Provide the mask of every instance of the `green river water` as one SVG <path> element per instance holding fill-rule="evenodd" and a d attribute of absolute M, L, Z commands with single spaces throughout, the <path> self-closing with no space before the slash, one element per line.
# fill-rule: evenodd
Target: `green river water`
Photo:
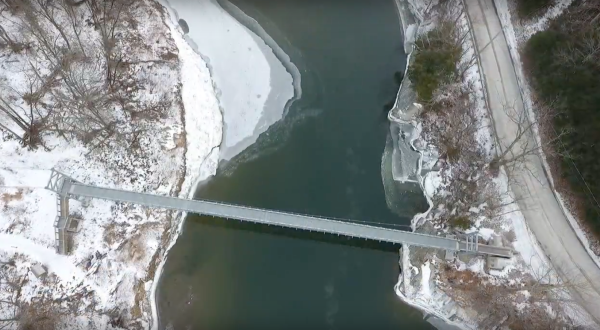
<path fill-rule="evenodd" d="M 323 216 L 408 225 L 413 215 L 426 209 L 427 205 L 418 187 L 412 185 L 402 186 L 395 213 L 388 208 L 382 180 L 381 162 L 389 130 L 385 107 L 395 96 L 398 86 L 394 84 L 394 72 L 404 72 L 405 62 L 400 25 L 393 0 L 235 0 L 235 4 L 247 14 L 257 20 L 290 57 L 302 74 L 302 98 L 292 104 L 286 117 L 263 134 L 255 144 L 230 162 L 221 164 L 217 175 L 198 188 L 197 197 L 271 209 Z M 230 220 L 191 215 L 186 220 L 183 233 L 169 253 L 157 295 L 161 329 L 433 329 L 419 311 L 402 303 L 393 290 L 399 274 L 397 246 L 376 243 L 238 222 Z"/>

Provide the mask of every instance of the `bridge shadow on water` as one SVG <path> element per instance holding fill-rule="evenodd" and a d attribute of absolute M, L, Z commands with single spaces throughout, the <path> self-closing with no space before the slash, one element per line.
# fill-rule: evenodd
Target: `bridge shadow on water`
<path fill-rule="evenodd" d="M 308 240 L 318 242 L 341 245 L 366 249 L 397 253 L 401 245 L 387 242 L 382 242 L 358 238 L 353 238 L 345 236 L 340 236 L 328 233 L 324 233 L 263 224 L 209 216 L 194 214 L 188 216 L 187 220 L 194 223 L 233 230 L 246 231 L 266 235 L 271 235 L 300 240 Z"/>

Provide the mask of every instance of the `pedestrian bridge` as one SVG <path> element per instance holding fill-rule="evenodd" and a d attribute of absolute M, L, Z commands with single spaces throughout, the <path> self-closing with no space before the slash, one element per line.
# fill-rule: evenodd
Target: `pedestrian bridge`
<path fill-rule="evenodd" d="M 476 234 L 467 236 L 465 240 L 460 240 L 439 236 L 421 234 L 398 230 L 319 217 L 249 207 L 205 200 L 193 200 L 93 186 L 80 183 L 53 169 L 51 176 L 46 188 L 57 193 L 58 197 L 58 215 L 55 224 L 55 233 L 58 253 L 66 253 L 66 232 L 71 231 L 71 221 L 68 214 L 68 201 L 72 198 L 95 198 L 120 202 L 132 203 L 149 207 L 183 211 L 217 217 L 290 228 L 301 230 L 311 231 L 382 242 L 395 243 L 436 248 L 453 251 L 459 251 L 491 255 L 508 258 L 512 256 L 512 248 L 492 246 L 478 243 Z"/>

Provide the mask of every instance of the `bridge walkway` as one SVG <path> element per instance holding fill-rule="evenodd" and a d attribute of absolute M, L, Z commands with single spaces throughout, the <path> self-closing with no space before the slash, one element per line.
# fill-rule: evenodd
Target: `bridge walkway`
<path fill-rule="evenodd" d="M 151 207 L 169 209 L 257 223 L 331 234 L 383 242 L 404 244 L 458 251 L 474 252 L 509 258 L 512 254 L 512 249 L 503 247 L 496 247 L 482 244 L 478 244 L 476 240 L 461 241 L 456 239 L 416 233 L 405 231 L 318 217 L 235 205 L 205 200 L 193 200 L 108 188 L 98 187 L 79 183 L 64 176 L 61 183 L 55 186 L 57 192 L 65 197 L 71 198 L 84 197 L 131 203 Z"/>

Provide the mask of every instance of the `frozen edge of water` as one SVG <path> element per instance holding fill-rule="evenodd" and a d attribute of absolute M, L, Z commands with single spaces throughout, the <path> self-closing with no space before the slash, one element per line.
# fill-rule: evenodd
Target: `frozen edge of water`
<path fill-rule="evenodd" d="M 406 65 L 402 82 L 398 91 L 394 106 L 388 113 L 388 119 L 392 125 L 396 125 L 400 126 L 405 125 L 412 127 L 413 131 L 410 138 L 407 142 L 409 147 L 416 151 L 419 155 L 417 163 L 416 174 L 416 180 L 410 180 L 408 175 L 399 179 L 394 176 L 394 180 L 401 183 L 408 182 L 414 182 L 418 183 L 429 205 L 429 209 L 423 213 L 416 214 L 411 222 L 411 226 L 414 232 L 416 220 L 426 216 L 431 209 L 433 204 L 430 197 L 426 193 L 423 180 L 428 176 L 422 177 L 423 163 L 423 152 L 418 149 L 414 146 L 414 142 L 420 137 L 421 129 L 413 116 L 403 112 L 402 108 L 406 108 L 415 100 L 416 94 L 412 90 L 410 81 L 407 76 L 409 66 L 412 56 L 412 41 L 415 35 L 407 35 L 408 32 L 416 34 L 417 29 L 411 27 L 420 24 L 415 22 L 415 17 L 411 10 L 405 7 L 409 5 L 408 0 L 397 0 L 395 1 L 402 27 L 405 40 L 405 51 L 408 51 L 407 56 Z M 397 137 L 392 136 L 395 141 Z M 405 119 L 402 115 L 407 115 Z M 393 152 L 397 151 L 395 147 Z M 401 141 L 396 142 L 401 144 Z"/>
<path fill-rule="evenodd" d="M 215 174 L 219 159 L 221 159 L 219 147 L 224 140 L 224 128 L 226 124 L 224 120 L 224 111 L 220 98 L 221 92 L 214 79 L 214 69 L 210 63 L 210 59 L 200 52 L 197 44 L 187 34 L 180 32 L 179 16 L 168 0 L 158 0 L 168 13 L 168 17 L 165 18 L 172 34 L 179 34 L 173 38 L 181 38 L 184 43 L 200 56 L 210 75 L 210 79 L 220 113 L 220 128 L 221 134 L 218 141 L 202 159 L 198 165 L 192 166 L 190 155 L 186 155 L 187 165 L 186 175 L 180 196 L 192 198 L 198 186 L 208 178 Z M 298 68 L 292 63 L 290 58 L 256 21 L 244 13 L 236 6 L 226 1 L 218 1 L 214 4 L 221 6 L 221 3 L 226 3 L 223 9 L 257 36 L 251 36 L 259 38 L 280 62 L 292 79 L 293 96 L 287 100 L 284 108 L 281 112 L 281 116 L 268 125 L 264 112 L 254 130 L 254 140 L 240 150 L 240 152 L 256 141 L 259 135 L 286 115 L 291 104 L 302 96 L 301 84 L 301 77 Z M 163 253 L 162 259 L 158 266 L 151 284 L 149 301 L 151 309 L 152 323 L 151 329 L 158 330 L 160 318 L 159 319 L 156 297 L 158 287 L 169 252 L 176 242 L 182 231 L 187 213 L 183 211 L 179 216 L 179 221 L 174 235 Z M 188 139 L 188 150 L 193 149 L 192 144 L 201 144 L 207 141 Z M 230 11 L 237 11 L 239 16 L 234 15 Z M 270 95 L 274 93 L 275 89 L 271 88 Z M 267 125 L 261 132 L 260 130 L 263 125 Z M 192 114 L 186 112 L 186 118 Z M 175 40 L 179 47 L 180 41 Z M 188 128 L 186 124 L 186 133 Z"/>
<path fill-rule="evenodd" d="M 185 156 L 186 172 L 179 197 L 191 198 L 199 184 L 216 173 L 219 157 L 219 147 L 223 139 L 223 110 L 218 95 L 218 89 L 214 81 L 212 68 L 206 58 L 198 49 L 193 40 L 183 33 L 178 23 L 179 17 L 176 10 L 172 8 L 168 0 L 158 0 L 159 4 L 165 8 L 167 13 L 164 19 L 175 42 L 179 51 L 181 82 L 183 86 L 182 93 L 186 122 L 184 128 L 186 135 L 187 151 Z M 209 98 L 214 97 L 214 105 L 218 110 L 220 116 L 214 123 L 214 128 L 220 131 L 216 140 L 211 142 L 211 136 L 203 136 L 206 138 L 200 140 L 193 128 L 194 124 L 206 125 L 201 113 L 196 113 L 186 106 L 194 99 L 194 93 L 189 101 L 185 95 L 186 82 L 184 78 L 183 67 L 186 61 L 192 62 L 196 58 L 185 58 L 183 47 L 190 47 L 185 51 L 190 51 L 198 55 L 202 62 L 195 65 L 205 66 L 208 72 L 209 80 L 214 93 Z M 187 213 L 183 211 L 177 218 L 178 223 L 174 233 L 164 251 L 151 283 L 149 302 L 151 310 L 151 330 L 158 330 L 159 324 L 159 319 L 156 295 L 161 276 L 170 250 L 175 244 L 182 231 Z M 210 149 L 206 154 L 198 153 L 206 143 L 210 143 Z"/>
<path fill-rule="evenodd" d="M 422 175 L 424 153 L 419 149 L 415 148 L 414 142 L 419 138 L 421 132 L 420 127 L 411 115 L 406 118 L 402 118 L 403 112 L 401 105 L 403 102 L 405 108 L 415 100 L 416 94 L 412 91 L 410 81 L 407 76 L 408 69 L 410 62 L 413 48 L 413 44 L 418 28 L 422 19 L 411 0 L 395 0 L 396 6 L 401 23 L 401 26 L 405 40 L 404 44 L 404 48 L 407 55 L 406 66 L 402 82 L 398 91 L 394 106 L 388 113 L 388 119 L 392 125 L 409 125 L 413 127 L 414 131 L 408 143 L 411 148 L 419 153 L 418 165 L 416 171 L 417 181 L 427 201 L 429 207 L 425 212 L 415 214 L 411 222 L 411 228 L 414 233 L 419 222 L 426 218 L 433 207 L 433 203 L 425 187 L 426 181 L 433 175 L 434 171 L 429 171 L 424 175 Z M 405 272 L 411 270 L 404 267 L 408 265 L 409 246 L 403 245 L 402 250 L 404 253 L 399 256 L 402 270 L 394 287 L 395 294 L 406 303 L 420 310 L 426 315 L 431 315 L 445 322 L 444 328 L 452 329 L 456 328 L 463 329 L 464 325 L 453 321 L 449 319 L 442 313 L 434 307 L 409 298 L 402 293 L 401 286 L 403 285 Z M 407 177 L 399 180 L 393 179 L 399 182 L 411 182 Z"/>
<path fill-rule="evenodd" d="M 230 160 L 256 142 L 260 134 L 268 130 L 272 125 L 281 120 L 286 116 L 292 103 L 300 98 L 302 94 L 301 85 L 301 77 L 300 72 L 296 66 L 292 63 L 290 58 L 277 43 L 262 27 L 255 19 L 249 16 L 234 4 L 227 0 L 215 0 L 217 4 L 233 18 L 250 31 L 253 38 L 256 39 L 258 46 L 263 53 L 271 69 L 270 76 L 270 85 L 271 89 L 264 106 L 262 114 L 251 135 L 246 137 L 232 146 L 225 146 L 221 153 L 220 159 L 225 160 Z M 281 83 L 286 77 L 285 72 L 291 77 L 292 93 L 291 97 L 283 96 L 288 99 L 282 109 L 280 109 L 277 98 L 281 95 L 287 94 L 286 85 Z M 285 73 L 280 70 L 275 70 L 280 64 L 283 68 Z M 225 121 L 225 127 L 227 127 L 227 122 Z M 275 59 L 270 56 L 273 55 Z"/>
<path fill-rule="evenodd" d="M 232 7 L 225 8 L 216 0 L 165 0 L 170 8 L 187 20 L 190 32 L 183 37 L 198 53 L 202 52 L 202 58 L 211 71 L 213 83 L 222 108 L 223 122 L 223 132 L 220 158 L 226 160 L 231 159 L 256 141 L 259 135 L 284 116 L 286 104 L 296 95 L 293 76 L 273 49 L 275 45 L 269 45 L 250 28 L 242 23 L 240 15 L 232 15 Z"/>
<path fill-rule="evenodd" d="M 301 74 L 296 65 L 292 62 L 290 57 L 268 33 L 264 29 L 255 19 L 249 16 L 234 4 L 227 0 L 216 0 L 230 15 L 241 23 L 263 40 L 266 45 L 270 48 L 273 53 L 292 77 L 292 83 L 294 90 L 294 96 L 286 103 L 283 114 L 284 118 L 286 115 L 293 102 L 301 98 L 302 94 L 301 81 Z"/>

